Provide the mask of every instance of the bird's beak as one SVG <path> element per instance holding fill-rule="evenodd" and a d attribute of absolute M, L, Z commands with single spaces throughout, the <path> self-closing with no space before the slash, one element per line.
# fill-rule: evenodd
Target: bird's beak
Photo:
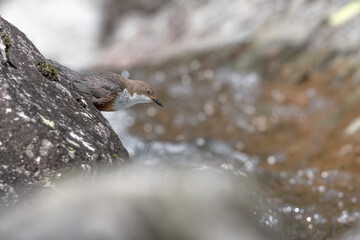
<path fill-rule="evenodd" d="M 153 101 L 160 106 L 163 107 L 163 104 L 156 98 L 152 98 Z"/>

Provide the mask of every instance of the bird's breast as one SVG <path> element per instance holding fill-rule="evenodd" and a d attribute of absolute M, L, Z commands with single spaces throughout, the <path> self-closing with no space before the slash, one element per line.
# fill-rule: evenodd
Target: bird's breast
<path fill-rule="evenodd" d="M 118 92 L 118 93 L 114 101 L 113 109 L 116 111 L 119 110 L 125 109 L 133 105 L 140 103 L 145 103 L 153 101 L 148 97 L 144 95 L 139 95 L 135 93 L 132 96 L 125 88 L 122 92 Z"/>

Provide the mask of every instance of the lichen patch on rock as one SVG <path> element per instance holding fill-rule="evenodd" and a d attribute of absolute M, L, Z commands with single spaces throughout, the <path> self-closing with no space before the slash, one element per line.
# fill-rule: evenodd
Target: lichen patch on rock
<path fill-rule="evenodd" d="M 0 36 L 7 50 L 11 48 L 9 47 L 12 47 L 13 44 L 10 36 L 4 32 L 2 32 L 1 31 Z"/>
<path fill-rule="evenodd" d="M 39 72 L 46 78 L 50 80 L 55 80 L 53 81 L 59 80 L 60 75 L 59 74 L 58 70 L 51 64 L 45 61 L 41 61 L 36 63 L 36 66 Z"/>

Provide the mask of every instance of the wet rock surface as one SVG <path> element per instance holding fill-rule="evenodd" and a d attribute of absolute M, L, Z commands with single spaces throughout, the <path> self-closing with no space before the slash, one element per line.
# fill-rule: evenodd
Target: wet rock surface
<path fill-rule="evenodd" d="M 26 36 L 15 27 L 0 17 L 0 32 L 7 37 L 6 41 L 11 40 L 11 45 L 7 44 L 5 48 L 6 62 L 10 61 L 14 66 L 5 63 L 0 66 L 0 199 L 1 205 L 14 203 L 21 199 L 36 187 L 51 187 L 56 179 L 60 178 L 64 174 L 79 169 L 85 172 L 90 171 L 100 165 L 120 165 L 128 161 L 129 155 L 116 134 L 98 110 L 72 85 L 70 80 L 63 76 L 52 67 L 45 64 L 46 60 Z M 38 70 L 40 65 L 43 66 L 42 71 Z"/>

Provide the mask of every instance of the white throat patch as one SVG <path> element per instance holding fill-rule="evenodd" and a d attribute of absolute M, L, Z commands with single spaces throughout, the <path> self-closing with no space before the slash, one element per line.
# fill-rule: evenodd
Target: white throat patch
<path fill-rule="evenodd" d="M 143 95 L 139 95 L 135 93 L 134 93 L 133 97 L 127 90 L 128 89 L 124 89 L 124 91 L 118 93 L 114 101 L 113 109 L 116 111 L 119 110 L 125 109 L 133 105 L 140 103 L 145 103 L 152 102 L 152 100 L 147 96 Z"/>

